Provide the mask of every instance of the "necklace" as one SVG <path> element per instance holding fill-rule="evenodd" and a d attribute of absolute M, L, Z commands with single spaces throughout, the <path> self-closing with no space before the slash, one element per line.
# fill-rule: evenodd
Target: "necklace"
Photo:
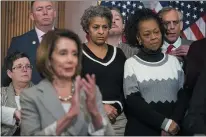
<path fill-rule="evenodd" d="M 66 97 L 59 96 L 59 98 L 58 96 L 59 100 L 64 101 L 69 101 L 72 97 L 74 93 L 75 88 L 74 87 L 74 82 L 72 82 L 72 86 L 71 95 L 70 95 Z"/>

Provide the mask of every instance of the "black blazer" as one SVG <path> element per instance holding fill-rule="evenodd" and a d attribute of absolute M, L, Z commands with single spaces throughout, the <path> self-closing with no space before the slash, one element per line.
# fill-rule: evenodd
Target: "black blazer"
<path fill-rule="evenodd" d="M 204 64 L 204 68 L 201 74 L 198 79 L 198 80 L 194 88 L 194 91 L 191 100 L 187 115 L 186 116 L 184 120 L 184 129 L 192 134 L 202 134 L 206 135 L 206 71 L 205 62 Z"/>
<path fill-rule="evenodd" d="M 36 54 L 39 43 L 39 41 L 35 29 L 30 30 L 32 31 L 27 32 L 22 35 L 15 37 L 12 38 L 11 44 L 8 50 L 7 55 L 7 56 L 12 53 L 16 51 L 18 51 L 26 53 L 29 57 L 30 61 L 33 66 L 32 75 L 32 82 L 35 84 L 37 84 L 42 78 L 38 72 L 36 68 Z M 11 81 L 7 74 L 5 66 L 5 64 L 2 69 L 2 78 L 1 80 L 2 86 L 8 86 Z"/>
<path fill-rule="evenodd" d="M 206 38 L 193 42 L 190 46 L 190 48 L 187 55 L 187 60 L 185 73 L 186 75 L 185 84 L 184 86 L 187 91 L 192 95 L 192 92 L 197 80 L 199 75 L 203 68 L 203 62 L 205 62 L 206 60 Z"/>

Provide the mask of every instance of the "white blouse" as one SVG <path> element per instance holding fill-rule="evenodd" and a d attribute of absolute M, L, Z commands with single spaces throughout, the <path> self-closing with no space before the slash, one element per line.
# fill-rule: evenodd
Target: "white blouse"
<path fill-rule="evenodd" d="M 15 120 L 14 115 L 15 110 L 17 110 L 16 108 L 8 107 L 6 106 L 2 106 L 2 117 L 1 121 L 2 119 L 1 123 L 8 125 L 14 126 L 16 122 L 16 118 Z M 19 111 L 21 109 L 20 104 L 20 96 L 15 96 L 15 101 L 17 105 L 17 107 Z"/>

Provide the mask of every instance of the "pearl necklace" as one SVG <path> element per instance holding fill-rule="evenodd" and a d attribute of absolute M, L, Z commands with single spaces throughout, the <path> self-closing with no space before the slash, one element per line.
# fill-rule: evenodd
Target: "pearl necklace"
<path fill-rule="evenodd" d="M 72 97 L 74 93 L 75 88 L 74 87 L 74 83 L 72 81 L 72 86 L 71 95 L 67 96 L 69 97 L 65 97 L 59 96 L 59 98 L 58 96 L 59 100 L 64 101 L 69 101 Z"/>

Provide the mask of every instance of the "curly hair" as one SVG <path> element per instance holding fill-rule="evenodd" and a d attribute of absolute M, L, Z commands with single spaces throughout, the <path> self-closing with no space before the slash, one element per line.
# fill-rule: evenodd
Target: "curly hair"
<path fill-rule="evenodd" d="M 89 28 L 89 25 L 93 17 L 105 17 L 108 21 L 109 28 L 111 28 L 112 22 L 112 14 L 109 8 L 102 6 L 90 6 L 89 8 L 85 10 L 81 18 L 81 25 L 84 31 L 87 33 Z"/>
<path fill-rule="evenodd" d="M 152 19 L 156 21 L 160 29 L 162 35 L 162 39 L 163 38 L 165 31 L 165 29 L 163 25 L 161 20 L 158 15 L 151 10 L 147 8 L 143 8 L 145 9 L 138 9 L 133 13 L 135 14 L 131 14 L 128 19 L 125 26 L 125 36 L 128 44 L 130 44 L 132 46 L 140 46 L 138 40 L 137 41 L 137 37 L 139 34 L 139 26 L 140 22 L 147 20 L 151 20 Z"/>

